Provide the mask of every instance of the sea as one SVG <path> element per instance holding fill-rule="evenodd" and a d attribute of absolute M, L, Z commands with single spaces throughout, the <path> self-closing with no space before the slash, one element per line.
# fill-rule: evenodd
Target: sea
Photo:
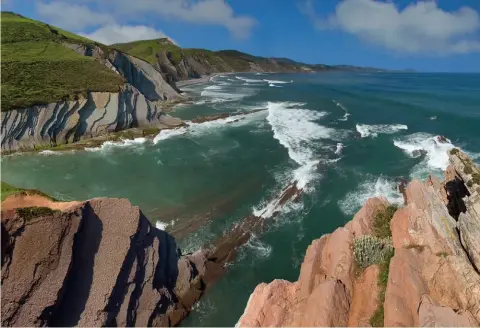
<path fill-rule="evenodd" d="M 447 151 L 456 146 L 466 152 L 478 163 L 480 159 L 480 74 L 369 73 L 326 72 L 313 74 L 268 74 L 260 73 L 217 75 L 207 83 L 186 87 L 184 91 L 192 97 L 192 104 L 177 106 L 172 114 L 190 123 L 188 127 L 162 131 L 152 141 L 143 138 L 108 143 L 88 151 L 58 152 L 45 151 L 40 153 L 2 156 L 2 180 L 19 187 L 39 189 L 61 200 L 83 200 L 95 197 L 116 197 L 127 198 L 141 209 L 156 226 L 174 234 L 183 253 L 192 252 L 215 240 L 252 213 L 268 221 L 268 230 L 260 235 L 252 235 L 248 243 L 240 248 L 236 261 L 228 265 L 226 274 L 208 290 L 187 319 L 182 322 L 182 326 L 233 326 L 237 322 L 257 284 L 275 279 L 297 280 L 306 249 L 312 241 L 347 223 L 369 197 L 384 196 L 392 203 L 402 204 L 403 199 L 396 186 L 401 179 L 425 179 L 430 173 L 441 178 L 448 163 Z M 275 199 L 286 185 L 294 181 L 304 190 L 300 200 L 284 204 L 276 214 L 273 208 Z M 203 123 L 191 123 L 195 117 L 233 112 L 240 115 Z"/>

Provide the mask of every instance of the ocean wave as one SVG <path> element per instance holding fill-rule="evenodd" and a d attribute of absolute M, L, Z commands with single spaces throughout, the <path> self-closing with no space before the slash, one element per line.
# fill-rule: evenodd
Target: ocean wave
<path fill-rule="evenodd" d="M 62 152 L 58 151 L 46 150 L 44 150 L 39 152 L 40 155 L 49 156 L 53 156 L 51 155 L 55 156 L 55 155 L 57 156 L 62 154 Z"/>
<path fill-rule="evenodd" d="M 211 86 L 207 86 L 204 90 L 220 90 L 223 88 L 219 85 L 209 85 Z"/>
<path fill-rule="evenodd" d="M 437 116 L 433 116 L 429 117 L 429 120 L 436 120 L 437 118 Z"/>
<path fill-rule="evenodd" d="M 165 231 L 165 230 L 169 225 L 169 223 L 165 223 L 161 221 L 156 221 L 155 225 L 157 229 L 164 231 Z"/>
<path fill-rule="evenodd" d="M 252 83 L 261 83 L 265 82 L 263 80 L 253 79 L 246 78 L 238 76 L 234 76 L 237 77 L 235 78 L 241 80 L 245 82 Z"/>
<path fill-rule="evenodd" d="M 341 118 L 337 120 L 339 121 L 347 121 L 349 116 L 350 116 L 350 113 L 348 111 L 341 103 L 334 100 L 331 101 L 337 105 L 335 106 L 337 106 L 344 110 L 345 112 L 344 116 Z"/>
<path fill-rule="evenodd" d="M 399 205 L 403 204 L 403 195 L 398 191 L 397 184 L 393 181 L 384 177 L 373 178 L 371 177 L 363 182 L 353 191 L 347 194 L 344 199 L 340 200 L 338 204 L 343 213 L 347 215 L 354 215 L 364 204 L 368 198 L 382 196 L 386 198 L 390 203 Z"/>
<path fill-rule="evenodd" d="M 449 151 L 455 147 L 448 138 L 442 140 L 437 136 L 427 133 L 419 132 L 421 133 L 416 133 L 400 138 L 394 140 L 394 145 L 404 151 L 409 157 L 416 158 L 425 155 L 425 159 L 420 163 L 415 166 L 412 172 L 412 176 L 417 177 L 423 177 L 430 172 L 439 174 L 445 170 L 449 164 L 448 150 Z"/>
<path fill-rule="evenodd" d="M 182 135 L 186 133 L 187 131 L 188 130 L 184 127 L 180 127 L 182 128 L 172 129 L 167 129 L 161 130 L 159 134 L 153 138 L 153 143 L 156 144 L 160 141 L 168 139 L 172 137 Z"/>
<path fill-rule="evenodd" d="M 116 148 L 122 148 L 141 145 L 145 143 L 148 139 L 141 137 L 143 138 L 127 139 L 119 141 L 105 141 L 101 146 L 97 147 L 92 147 L 86 148 L 83 150 L 91 152 L 107 151 L 112 150 Z"/>
<path fill-rule="evenodd" d="M 337 143 L 335 153 L 336 155 L 340 155 L 342 152 L 344 148 L 344 145 L 341 143 Z"/>
<path fill-rule="evenodd" d="M 248 241 L 244 246 L 246 248 L 254 253 L 257 258 L 268 258 L 272 252 L 272 246 L 266 243 L 261 241 L 256 235 L 252 234 L 251 235 Z"/>
<path fill-rule="evenodd" d="M 201 96 L 209 98 L 209 101 L 214 103 L 218 102 L 237 101 L 253 94 L 252 89 L 248 89 L 244 88 L 241 90 L 244 91 L 240 93 L 238 89 L 236 93 L 221 92 L 217 89 L 218 90 L 205 90 L 201 92 Z"/>
<path fill-rule="evenodd" d="M 264 79 L 262 80 L 270 84 L 282 84 L 293 83 L 293 80 L 289 81 L 273 80 Z"/>
<path fill-rule="evenodd" d="M 278 86 L 272 83 L 270 83 L 269 86 L 272 87 L 281 87 L 283 86 Z"/>
<path fill-rule="evenodd" d="M 392 134 L 402 130 L 406 130 L 408 129 L 408 125 L 396 124 L 389 125 L 387 124 L 371 125 L 361 124 L 357 124 L 356 129 L 360 134 L 362 138 L 369 137 L 377 137 L 379 133 L 380 134 Z"/>

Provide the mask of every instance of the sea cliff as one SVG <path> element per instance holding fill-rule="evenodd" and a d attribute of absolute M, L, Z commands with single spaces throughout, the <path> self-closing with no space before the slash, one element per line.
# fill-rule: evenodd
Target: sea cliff
<path fill-rule="evenodd" d="M 307 250 L 297 281 L 276 280 L 258 285 L 253 292 L 244 312 L 237 325 L 242 326 L 378 326 L 478 326 L 480 322 L 480 277 L 479 273 L 480 237 L 480 171 L 465 153 L 455 149 L 449 153 L 450 165 L 445 172 L 445 181 L 440 181 L 431 175 L 426 181 L 412 180 L 404 190 L 405 204 L 397 209 L 389 205 L 387 200 L 382 198 L 370 198 L 349 223 L 331 233 L 313 241 Z"/>

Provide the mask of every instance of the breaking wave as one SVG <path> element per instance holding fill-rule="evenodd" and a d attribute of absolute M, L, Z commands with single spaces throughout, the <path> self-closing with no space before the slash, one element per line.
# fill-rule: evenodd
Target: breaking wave
<path fill-rule="evenodd" d="M 342 152 L 344 148 L 344 145 L 341 143 L 337 143 L 335 153 L 336 155 L 340 155 Z"/>
<path fill-rule="evenodd" d="M 187 131 L 188 130 L 184 127 L 180 127 L 182 128 L 173 129 L 169 129 L 161 130 L 159 134 L 153 138 L 153 143 L 156 144 L 160 141 L 168 139 L 172 137 L 185 134 Z"/>
<path fill-rule="evenodd" d="M 389 124 L 371 125 L 361 124 L 357 124 L 356 129 L 360 134 L 362 138 L 369 137 L 377 137 L 379 133 L 380 134 L 392 134 L 402 130 L 407 130 L 408 126 L 407 125 L 397 124 L 387 125 Z"/>
<path fill-rule="evenodd" d="M 403 195 L 398 191 L 396 182 L 384 177 L 377 178 L 370 178 L 359 185 L 357 189 L 347 194 L 344 199 L 340 200 L 338 204 L 343 213 L 347 215 L 354 215 L 364 204 L 368 198 L 383 196 L 392 204 L 396 204 L 401 205 L 403 202 Z"/>
<path fill-rule="evenodd" d="M 273 80 L 264 79 L 262 80 L 270 84 L 282 84 L 293 83 L 293 80 L 289 81 Z"/>
<path fill-rule="evenodd" d="M 91 152 L 106 151 L 112 150 L 116 148 L 122 148 L 136 146 L 144 144 L 147 140 L 148 139 L 141 137 L 143 138 L 127 139 L 119 141 L 108 141 L 104 142 L 101 146 L 97 147 L 94 147 L 86 148 L 83 150 Z"/>
<path fill-rule="evenodd" d="M 343 117 L 337 120 L 342 121 L 347 121 L 349 116 L 351 115 L 348 111 L 341 103 L 334 100 L 332 100 L 333 102 L 334 103 L 339 107 L 345 111 L 345 113 Z"/>
<path fill-rule="evenodd" d="M 252 234 L 249 239 L 247 243 L 243 246 L 246 248 L 254 252 L 255 256 L 259 258 L 268 258 L 270 255 L 272 251 L 272 246 L 261 241 L 256 235 Z"/>
<path fill-rule="evenodd" d="M 263 80 L 253 79 L 246 78 L 238 76 L 235 76 L 237 80 L 238 79 L 248 83 L 261 83 L 265 82 Z"/>
<path fill-rule="evenodd" d="M 414 177 L 424 177 L 430 172 L 439 174 L 446 169 L 449 164 L 448 152 L 455 147 L 449 139 L 438 136 L 436 136 L 426 133 L 415 133 L 410 135 L 400 138 L 394 140 L 394 145 L 404 151 L 410 157 L 415 158 L 425 156 L 424 160 L 413 168 L 412 175 Z"/>
<path fill-rule="evenodd" d="M 272 87 L 280 87 L 282 86 L 278 86 L 272 83 L 270 83 L 269 86 Z"/>

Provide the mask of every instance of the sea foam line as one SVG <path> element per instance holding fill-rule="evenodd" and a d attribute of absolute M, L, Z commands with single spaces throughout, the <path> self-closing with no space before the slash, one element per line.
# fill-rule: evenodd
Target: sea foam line
<path fill-rule="evenodd" d="M 407 125 L 399 124 L 393 124 L 389 125 L 387 124 L 371 125 L 361 124 L 357 124 L 356 129 L 359 133 L 362 138 L 369 137 L 377 137 L 379 133 L 380 134 L 392 134 L 402 130 L 407 130 L 408 126 Z"/>

